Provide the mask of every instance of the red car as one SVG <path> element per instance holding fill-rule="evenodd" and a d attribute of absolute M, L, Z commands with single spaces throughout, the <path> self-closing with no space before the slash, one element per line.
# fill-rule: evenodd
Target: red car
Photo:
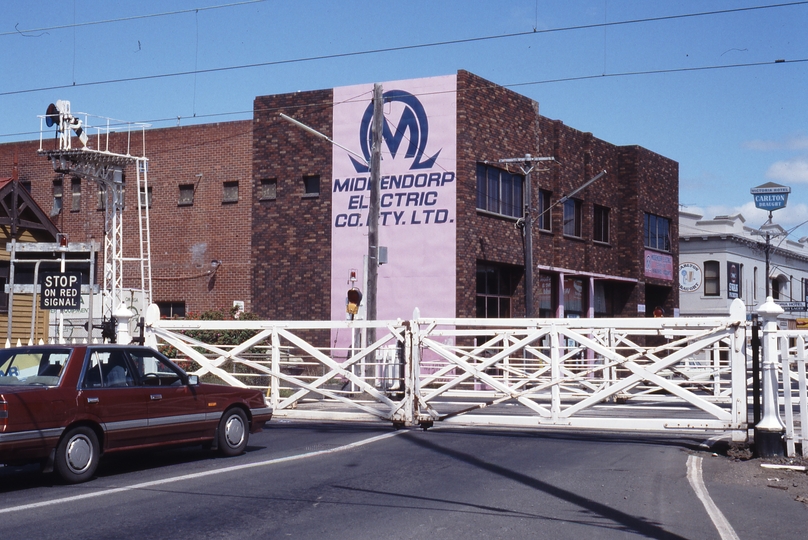
<path fill-rule="evenodd" d="M 261 392 L 256 390 L 200 383 L 195 375 L 189 375 L 159 352 L 147 347 L 116 345 L 55 345 L 0 349 L 0 463 L 11 464 L 40 462 L 46 473 L 55 470 L 64 481 L 71 483 L 86 481 L 93 476 L 103 453 L 180 444 L 201 443 L 229 456 L 241 454 L 247 445 L 250 433 L 260 431 L 273 414 Z"/>

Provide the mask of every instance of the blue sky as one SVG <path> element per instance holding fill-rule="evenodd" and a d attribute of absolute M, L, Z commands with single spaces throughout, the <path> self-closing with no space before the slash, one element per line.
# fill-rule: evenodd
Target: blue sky
<path fill-rule="evenodd" d="M 808 3 L 755 0 L 560 0 L 334 1 L 142 0 L 138 2 L 111 2 L 104 0 L 33 0 L 26 2 L 3 1 L 0 20 L 0 143 L 39 138 L 39 115 L 56 99 L 70 100 L 74 111 L 149 123 L 157 127 L 250 118 L 255 96 L 357 84 L 444 75 L 464 69 L 537 100 L 542 114 L 617 145 L 639 145 L 680 162 L 680 202 L 689 211 L 711 216 L 741 212 L 750 226 L 760 226 L 768 215 L 755 209 L 749 189 L 770 181 L 792 187 L 787 209 L 775 211 L 775 221 L 790 229 L 808 220 L 808 42 Z M 808 236 L 808 224 L 795 228 L 792 239 Z"/>

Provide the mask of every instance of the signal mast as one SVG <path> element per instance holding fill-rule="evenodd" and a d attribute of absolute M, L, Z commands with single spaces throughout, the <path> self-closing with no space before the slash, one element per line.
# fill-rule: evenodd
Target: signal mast
<path fill-rule="evenodd" d="M 125 263 L 128 270 L 134 263 L 139 269 L 139 276 L 127 275 L 126 285 L 140 295 L 141 306 L 146 307 L 151 303 L 151 268 L 148 191 L 148 159 L 145 155 L 145 131 L 149 124 L 126 122 L 82 113 L 72 114 L 69 101 L 60 100 L 49 105 L 45 115 L 40 115 L 40 145 L 38 153 L 50 160 L 54 171 L 95 182 L 100 190 L 100 203 L 105 210 L 102 303 L 102 315 L 107 326 L 114 327 L 119 319 L 128 320 L 132 314 L 126 304 L 123 291 Z M 135 164 L 139 234 L 139 252 L 133 256 L 124 253 L 124 233 L 122 215 L 124 207 L 124 177 L 127 166 Z M 43 123 L 48 128 L 56 127 L 57 143 L 53 149 L 45 148 Z M 132 155 L 132 148 L 140 134 L 140 155 Z M 74 133 L 81 144 L 81 148 L 73 148 Z M 115 152 L 110 149 L 111 144 L 126 153 Z M 139 277 L 139 289 L 131 285 Z M 90 125 L 91 117 L 96 124 Z M 88 130 L 94 134 L 88 137 Z"/>

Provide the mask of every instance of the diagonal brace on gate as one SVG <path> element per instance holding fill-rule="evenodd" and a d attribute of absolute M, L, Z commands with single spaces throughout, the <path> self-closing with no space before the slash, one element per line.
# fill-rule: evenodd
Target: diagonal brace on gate
<path fill-rule="evenodd" d="M 658 358 L 646 368 L 634 361 L 641 357 L 643 353 L 637 353 L 628 357 L 623 357 L 617 353 L 581 335 L 576 335 L 575 339 L 605 357 L 619 362 L 634 374 L 621 381 L 616 383 L 569 407 L 563 411 L 563 416 L 568 417 L 584 409 L 601 402 L 645 380 L 656 384 L 715 417 L 722 420 L 731 420 L 731 414 L 719 407 L 659 376 L 657 372 L 679 362 L 696 352 L 726 337 L 729 324 L 706 332 L 701 336 L 688 337 L 688 341 L 695 339 L 699 340 L 684 347 L 663 358 Z M 647 351 L 646 356 L 653 357 L 653 351 Z M 658 349 L 669 348 L 669 344 Z"/>

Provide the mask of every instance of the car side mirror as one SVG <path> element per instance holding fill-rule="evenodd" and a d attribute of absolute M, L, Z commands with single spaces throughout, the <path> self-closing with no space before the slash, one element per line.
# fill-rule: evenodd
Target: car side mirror
<path fill-rule="evenodd" d="M 188 385 L 193 386 L 195 386 L 199 384 L 199 382 L 198 375 L 188 375 Z"/>

